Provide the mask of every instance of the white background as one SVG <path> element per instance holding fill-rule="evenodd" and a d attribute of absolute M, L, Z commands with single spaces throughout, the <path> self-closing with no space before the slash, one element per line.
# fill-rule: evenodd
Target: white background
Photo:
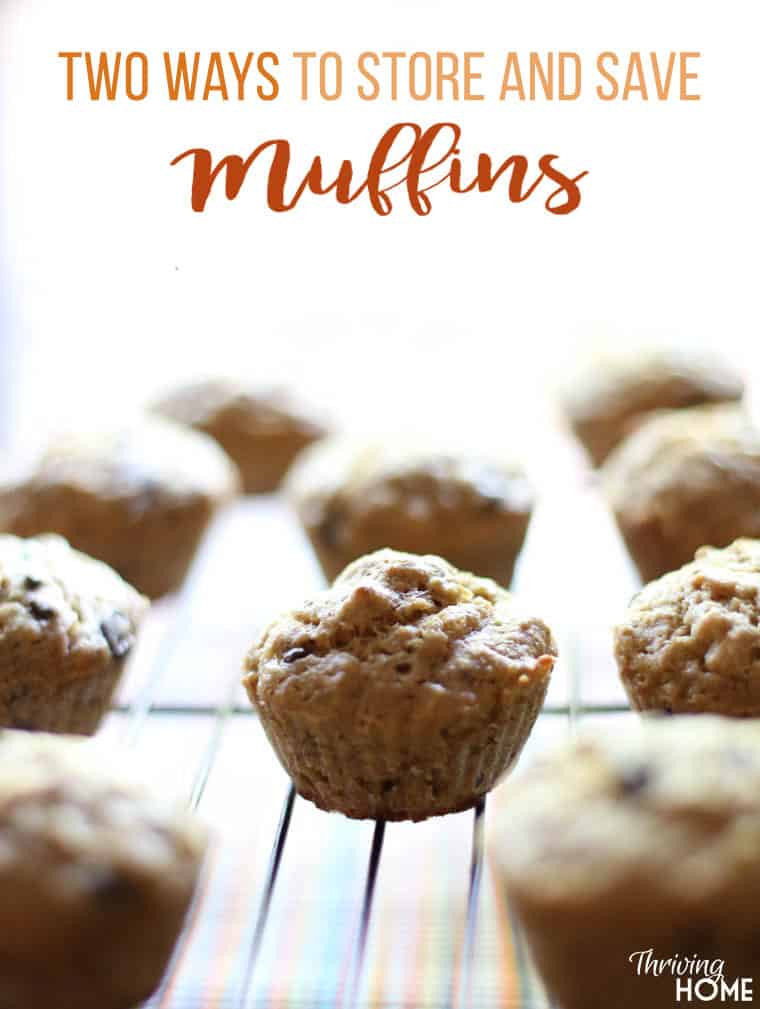
<path fill-rule="evenodd" d="M 259 379 L 287 380 L 328 405 L 348 423 L 442 428 L 473 423 L 510 443 L 528 437 L 558 376 L 589 337 L 614 343 L 661 335 L 711 346 L 750 361 L 757 336 L 757 135 L 754 4 L 641 0 L 631 5 L 594 0 L 523 4 L 418 2 L 253 4 L 248 2 L 0 0 L 2 227 L 13 313 L 15 414 L 14 445 L 40 436 L 51 426 L 109 416 L 175 379 L 204 372 L 238 372 Z M 507 50 L 576 49 L 591 65 L 598 50 L 700 50 L 702 102 L 598 103 L 590 90 L 576 103 L 483 103 L 300 102 L 289 87 L 276 102 L 169 104 L 161 90 L 160 51 L 179 48 L 254 50 L 339 49 L 348 57 L 365 48 L 486 50 L 494 69 Z M 384 220 L 364 205 L 339 208 L 330 197 L 307 197 L 290 214 L 270 214 L 256 185 L 231 204 L 216 194 L 202 216 L 189 209 L 189 166 L 169 168 L 171 157 L 191 146 L 245 154 L 266 138 L 288 137 L 301 167 L 319 152 L 328 166 L 348 156 L 360 167 L 387 125 L 408 117 L 425 124 L 449 118 L 463 125 L 463 155 L 556 154 L 569 169 L 588 169 L 580 210 L 565 218 L 547 214 L 538 195 L 519 206 L 507 203 L 502 186 L 492 195 L 451 196 L 439 189 L 431 216 L 420 220 L 402 203 Z M 152 96 L 143 103 L 65 101 L 62 50 L 142 49 L 154 59 Z M 495 94 L 496 73 L 485 84 Z"/>

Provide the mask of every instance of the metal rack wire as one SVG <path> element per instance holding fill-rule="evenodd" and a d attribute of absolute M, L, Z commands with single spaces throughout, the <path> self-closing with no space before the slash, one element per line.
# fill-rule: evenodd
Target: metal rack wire
<path fill-rule="evenodd" d="M 200 806 L 231 717 L 256 718 L 252 711 L 235 703 L 239 677 L 236 672 L 221 703 L 188 705 L 159 702 L 157 697 L 171 659 L 185 633 L 197 587 L 197 577 L 191 575 L 143 688 L 131 702 L 119 710 L 126 721 L 122 744 L 129 749 L 138 746 L 150 719 L 162 715 L 212 718 L 212 727 L 192 774 L 186 802 L 193 811 Z M 447 1009 L 464 1009 L 469 1006 L 474 967 L 484 863 L 484 830 L 486 807 L 485 798 L 473 809 L 465 923 L 457 955 L 452 960 L 448 985 Z M 252 1009 L 252 981 L 268 924 L 272 904 L 286 852 L 297 797 L 291 784 L 284 797 L 257 906 L 251 909 L 250 941 L 233 1009 Z M 331 1003 L 338 1009 L 354 1009 L 359 1006 L 373 916 L 374 901 L 386 833 L 385 822 L 376 821 L 366 865 L 360 913 L 354 923 L 350 963 Z M 163 983 L 143 1009 L 185 1009 L 171 1000 L 172 979 L 182 960 L 184 944 L 196 918 L 204 914 L 204 900 L 209 887 L 202 885 Z M 607 714 L 627 710 L 621 705 L 581 706 L 579 664 L 572 645 L 568 650 L 570 681 L 568 704 L 546 706 L 545 713 L 562 716 L 573 726 L 581 709 L 584 713 Z M 525 952 L 516 922 L 512 922 L 520 970 L 525 969 Z M 203 558 L 199 558 L 196 573 L 203 569 Z"/>

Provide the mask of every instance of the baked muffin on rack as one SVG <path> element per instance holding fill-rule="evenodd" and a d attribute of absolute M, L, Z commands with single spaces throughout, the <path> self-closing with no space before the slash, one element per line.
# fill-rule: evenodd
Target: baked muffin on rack
<path fill-rule="evenodd" d="M 704 961 L 721 970 L 728 986 L 743 978 L 760 979 L 760 725 L 708 716 L 645 719 L 625 731 L 581 735 L 505 786 L 490 839 L 494 867 L 524 928 L 533 957 L 552 998 L 565 1009 L 667 1009 L 689 1001 L 686 992 L 676 999 L 676 980 L 693 985 L 708 976 Z M 701 961 L 702 967 L 674 976 L 673 962 L 682 965 Z M 652 962 L 665 968 L 655 976 Z"/>
<path fill-rule="evenodd" d="M 157 418 L 141 419 L 115 431 L 64 436 L 54 443 L 40 461 L 19 479 L 0 488 L 0 530 L 27 537 L 51 531 L 64 537 L 76 548 L 111 565 L 130 583 L 150 597 L 158 597 L 180 588 L 203 534 L 217 508 L 232 497 L 239 487 L 238 475 L 233 463 L 209 437 Z"/>
<path fill-rule="evenodd" d="M 443 556 L 454 565 L 508 586 L 526 534 L 534 502 L 534 493 L 522 465 L 473 456 L 467 452 L 408 444 L 400 440 L 371 443 L 338 437 L 326 440 L 303 454 L 287 479 L 287 489 L 328 581 L 332 580 L 351 560 L 385 547 L 422 554 L 430 553 Z"/>
<path fill-rule="evenodd" d="M 564 394 L 564 410 L 571 427 L 596 466 L 601 465 L 614 448 L 653 411 L 740 400 L 743 394 L 743 381 L 736 371 L 717 357 L 683 350 L 651 348 L 640 352 L 596 357 L 588 361 L 584 370 L 574 380 Z"/>
<path fill-rule="evenodd" d="M 106 712 L 136 638 L 138 624 L 148 602 L 105 565 L 71 549 L 65 541 L 55 535 L 26 540 L 0 534 L 0 726 L 57 732 L 92 734 Z"/>
<path fill-rule="evenodd" d="M 634 597 L 621 624 L 615 629 L 615 653 L 622 681 L 634 708 L 672 713 L 712 713 L 737 716 L 760 717 L 760 541 L 744 539 L 725 549 L 701 548 L 692 563 L 649 584 Z"/>
<path fill-rule="evenodd" d="M 644 583 L 688 563 L 700 546 L 725 547 L 738 537 L 760 538 L 760 434 L 739 405 L 720 405 L 661 413 L 647 420 L 611 455 L 603 469 L 603 486 L 624 539 Z"/>
<path fill-rule="evenodd" d="M 329 588 L 273 622 L 246 656 L 244 684 L 275 751 L 299 793 L 323 809 L 341 812 L 350 817 L 419 820 L 471 807 L 490 790 L 517 759 L 542 705 L 557 652 L 552 635 L 545 623 L 522 612 L 511 595 L 492 581 L 459 571 L 441 558 L 384 550 L 355 561 Z"/>
<path fill-rule="evenodd" d="M 151 407 L 157 413 L 192 427 L 213 437 L 236 463 L 241 473 L 244 491 L 249 494 L 275 491 L 297 453 L 326 434 L 324 426 L 302 406 L 295 405 L 284 391 L 273 389 L 254 389 L 232 379 L 213 379 L 189 384 L 170 393 Z"/>
<path fill-rule="evenodd" d="M 41 734 L 2 732 L 0 736 L 0 886 L 3 896 L 0 912 L 0 1006 L 14 1009 L 125 1009 L 142 1003 L 158 986 L 180 931 L 196 885 L 205 846 L 205 832 L 194 819 L 103 764 L 103 756 L 91 743 Z"/>

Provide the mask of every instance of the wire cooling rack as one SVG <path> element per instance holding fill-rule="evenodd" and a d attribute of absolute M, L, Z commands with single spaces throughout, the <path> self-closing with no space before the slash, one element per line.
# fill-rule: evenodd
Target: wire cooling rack
<path fill-rule="evenodd" d="M 239 683 L 242 656 L 265 620 L 320 586 L 319 574 L 293 518 L 277 500 L 260 498 L 233 507 L 215 524 L 180 598 L 155 606 L 117 705 L 102 734 L 147 766 L 157 783 L 182 793 L 211 827 L 216 838 L 194 906 L 162 986 L 146 1005 L 150 1009 L 347 1009 L 371 1007 L 386 1009 L 542 1009 L 549 1005 L 531 969 L 522 939 L 488 863 L 486 800 L 469 812 L 415 824 L 359 823 L 323 813 L 297 797 L 277 763 Z M 628 718 L 626 704 L 611 665 L 609 627 L 635 585 L 616 536 L 592 488 L 575 487 L 575 504 L 566 492 L 535 517 L 518 574 L 516 590 L 552 625 L 559 642 L 560 658 L 545 705 L 520 763 L 572 730 L 580 720 Z M 489 809 L 500 802 L 498 788 L 488 800 Z"/>

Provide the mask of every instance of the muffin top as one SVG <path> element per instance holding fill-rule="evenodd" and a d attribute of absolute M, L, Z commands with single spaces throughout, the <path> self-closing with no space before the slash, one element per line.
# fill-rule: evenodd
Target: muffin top
<path fill-rule="evenodd" d="M 235 466 L 219 446 L 210 437 L 159 418 L 141 418 L 117 430 L 65 435 L 56 440 L 22 483 L 5 488 L 6 502 L 0 501 L 0 517 L 12 506 L 13 492 L 67 489 L 109 500 L 125 500 L 146 510 L 157 504 L 167 504 L 197 498 L 221 500 L 232 496 L 238 488 L 238 476 Z"/>
<path fill-rule="evenodd" d="M 634 597 L 621 624 L 615 630 L 615 653 L 623 679 L 636 684 L 640 692 L 654 690 L 671 710 L 709 710 L 717 713 L 756 714 L 760 705 L 760 542 L 741 538 L 725 549 L 701 548 L 693 562 L 650 583 Z"/>
<path fill-rule="evenodd" d="M 283 390 L 263 388 L 252 389 L 233 379 L 218 378 L 199 381 L 183 386 L 156 402 L 151 410 L 186 425 L 211 432 L 228 425 L 253 437 L 268 437 L 283 436 L 290 433 L 308 438 L 320 438 L 325 432 L 321 424 L 296 405 Z"/>
<path fill-rule="evenodd" d="M 629 902 L 639 894 L 649 903 L 658 897 L 684 905 L 701 904 L 749 885 L 760 886 L 760 725 L 712 716 L 678 716 L 671 718 L 647 718 L 626 730 L 578 737 L 504 787 L 503 802 L 493 839 L 493 852 L 511 887 L 533 902 L 559 909 L 565 904 L 576 907 L 624 895 Z"/>
<path fill-rule="evenodd" d="M 760 485 L 760 435 L 743 409 L 735 403 L 661 412 L 644 421 L 609 458 L 603 469 L 604 488 L 614 508 L 630 513 L 656 511 L 662 515 L 668 514 L 668 500 L 681 501 L 684 497 L 732 490 L 738 486 Z"/>
<path fill-rule="evenodd" d="M 332 437 L 307 450 L 293 468 L 288 478 L 288 488 L 307 522 L 324 521 L 326 512 L 334 515 L 334 522 L 346 527 L 361 523 L 362 518 L 386 511 L 403 514 L 411 521 L 425 523 L 437 519 L 447 523 L 454 512 L 485 518 L 514 513 L 530 514 L 534 499 L 533 490 L 523 468 L 517 463 L 502 462 L 438 448 L 412 445 L 402 440 L 370 443 L 342 437 Z"/>
<path fill-rule="evenodd" d="M 45 646 L 45 678 L 61 682 L 89 676 L 111 658 L 120 659 L 126 656 L 135 643 L 137 625 L 149 602 L 106 565 L 72 549 L 64 539 L 52 534 L 24 540 L 11 535 L 0 535 L 0 641 L 3 657 L 0 667 L 0 681 L 23 674 L 27 677 L 34 665 L 29 660 L 35 649 Z"/>
<path fill-rule="evenodd" d="M 718 357 L 672 348 L 650 348 L 639 352 L 593 358 L 563 393 L 565 409 L 572 423 L 581 426 L 598 421 L 609 423 L 609 444 L 604 447 L 604 454 L 639 421 L 640 415 L 655 410 L 740 400 L 744 390 L 743 381 L 737 372 Z"/>
<path fill-rule="evenodd" d="M 574 416 L 581 417 L 626 410 L 645 410 L 678 405 L 695 405 L 699 402 L 717 402 L 740 399 L 743 393 L 743 381 L 738 373 L 717 356 L 674 348 L 648 348 L 638 352 L 612 355 L 590 361 L 581 378 L 567 390 L 566 403 Z"/>
<path fill-rule="evenodd" d="M 247 656 L 245 684 L 255 706 L 281 710 L 322 728 L 330 721 L 341 727 L 349 720 L 356 730 L 381 736 L 391 733 L 394 725 L 407 731 L 422 712 L 426 729 L 464 735 L 495 720 L 506 702 L 548 682 L 557 651 L 550 631 L 542 621 L 521 614 L 512 596 L 493 582 L 459 571 L 441 558 L 381 550 L 349 565 L 331 587 L 273 622 Z"/>
<path fill-rule="evenodd" d="M 75 905 L 79 902 L 105 910 L 149 885 L 153 894 L 183 892 L 192 886 L 205 845 L 205 831 L 175 804 L 154 797 L 142 784 L 125 779 L 96 744 L 71 737 L 0 730 L 0 881 L 6 894 L 10 887 L 25 888 L 27 903 L 31 893 Z"/>

